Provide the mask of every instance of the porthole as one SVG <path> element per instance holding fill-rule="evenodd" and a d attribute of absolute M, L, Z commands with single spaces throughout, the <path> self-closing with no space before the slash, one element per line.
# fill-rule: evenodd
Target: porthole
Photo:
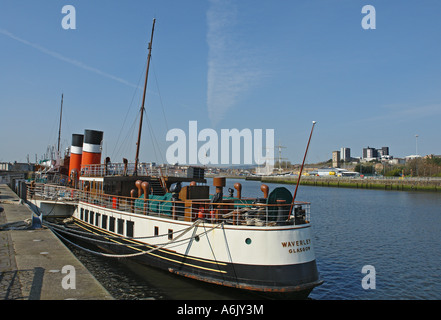
<path fill-rule="evenodd" d="M 197 234 L 194 239 L 196 242 L 199 242 L 200 238 Z"/>
<path fill-rule="evenodd" d="M 251 240 L 250 238 L 246 238 L 245 243 L 249 245 L 250 245 L 252 241 Z"/>

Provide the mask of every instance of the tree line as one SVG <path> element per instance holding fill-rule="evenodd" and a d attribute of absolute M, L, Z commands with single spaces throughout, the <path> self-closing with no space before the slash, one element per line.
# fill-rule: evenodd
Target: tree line
<path fill-rule="evenodd" d="M 375 163 L 360 163 L 355 166 L 354 171 L 358 172 L 361 174 L 378 174 L 386 176 L 395 177 L 405 176 L 418 177 L 441 177 L 441 157 L 428 157 L 424 158 L 418 158 L 407 161 L 405 164 L 391 165 L 386 163 L 382 163 L 382 166 L 379 166 Z"/>

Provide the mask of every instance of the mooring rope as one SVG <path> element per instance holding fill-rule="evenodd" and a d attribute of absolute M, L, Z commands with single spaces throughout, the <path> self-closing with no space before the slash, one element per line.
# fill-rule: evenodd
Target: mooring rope
<path fill-rule="evenodd" d="M 164 233 L 164 234 L 154 236 L 134 237 L 116 236 L 106 235 L 102 235 L 96 234 L 96 236 L 100 236 L 109 239 L 118 239 L 137 240 L 144 239 L 157 238 L 159 237 L 168 235 L 168 233 Z M 81 234 L 90 235 L 90 232 L 75 230 L 71 228 L 67 228 L 66 226 L 61 226 L 60 224 L 48 222 L 49 221 L 44 221 L 43 224 L 44 224 L 49 227 L 49 226 L 60 229 L 62 231 L 61 229 L 65 229 L 70 231 L 69 232 Z M 175 234 L 185 231 L 185 229 L 177 231 L 176 230 Z M 66 233 L 68 233 L 67 230 Z"/>
<path fill-rule="evenodd" d="M 121 240 L 130 240 L 150 238 L 158 238 L 169 234 L 165 234 L 156 236 L 144 237 L 139 237 L 135 238 L 119 236 L 113 236 L 98 234 L 93 234 L 94 239 L 91 236 L 91 232 L 87 232 L 68 228 L 44 221 L 43 224 L 44 225 L 53 231 L 56 230 L 64 234 L 68 234 L 74 237 L 91 241 L 98 243 L 104 243 L 109 244 L 109 240 L 110 241 L 114 239 Z M 197 236 L 202 236 L 212 230 L 210 229 L 190 238 L 186 238 L 176 241 L 177 237 L 174 242 L 175 243 L 186 241 L 196 237 Z M 149 246 L 150 244 L 141 244 L 130 244 L 131 247 L 140 247 Z M 182 232 L 186 233 L 194 227 L 190 225 L 189 229 L 185 229 L 175 232 L 178 233 Z M 127 244 L 121 243 L 112 243 L 112 245 L 118 246 L 128 246 Z M 158 245 L 169 244 L 169 242 L 165 243 L 155 244 Z M 106 239 L 108 240 L 99 240 L 99 238 Z M 86 235 L 88 236 L 81 236 L 81 234 Z"/>
<path fill-rule="evenodd" d="M 58 232 L 54 230 L 55 228 L 49 226 L 50 229 L 58 236 L 67 242 L 79 248 L 80 249 L 93 254 L 106 257 L 117 258 L 128 258 L 142 255 L 150 253 L 161 249 L 169 245 L 177 242 L 177 240 L 194 228 L 203 220 L 197 220 L 188 228 L 184 232 L 174 239 L 149 250 L 143 251 L 137 253 L 129 254 L 109 254 L 88 249 L 81 246 L 75 243 L 64 237 Z M 204 233 L 207 233 L 212 230 L 213 230 L 223 224 L 223 222 L 211 228 Z M 130 244 L 125 246 L 131 246 Z"/>

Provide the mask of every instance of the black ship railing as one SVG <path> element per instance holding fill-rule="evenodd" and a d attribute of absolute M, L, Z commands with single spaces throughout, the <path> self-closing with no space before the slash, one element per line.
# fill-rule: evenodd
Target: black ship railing
<path fill-rule="evenodd" d="M 135 171 L 135 163 L 129 163 L 125 164 L 123 163 L 110 163 L 106 164 L 96 164 L 82 165 L 81 170 L 81 176 L 86 177 L 91 177 L 114 176 L 133 175 Z M 153 175 L 158 174 L 158 170 L 155 168 L 151 168 L 149 164 L 144 163 L 140 163 L 138 166 L 138 171 L 137 171 L 139 175 Z"/>
<path fill-rule="evenodd" d="M 106 209 L 122 211 L 130 214 L 155 216 L 175 220 L 193 222 L 199 219 L 212 224 L 222 223 L 233 225 L 267 227 L 293 225 L 303 225 L 310 222 L 310 203 L 296 201 L 291 210 L 291 203 L 281 200 L 273 204 L 267 204 L 263 198 L 244 198 L 240 199 L 226 198 L 219 202 L 214 202 L 210 199 L 175 200 L 171 196 L 159 199 L 152 196 L 148 198 L 140 197 L 123 197 L 53 185 L 43 184 L 38 184 L 28 187 L 28 199 L 37 199 L 48 200 L 56 202 L 77 204 L 79 201 Z"/>
<path fill-rule="evenodd" d="M 34 176 L 33 180 L 37 183 L 47 183 L 59 185 L 67 185 L 68 183 L 69 177 L 65 175 L 61 174 L 57 172 L 43 172 L 39 171 L 34 174 Z"/>
<path fill-rule="evenodd" d="M 109 163 L 107 164 L 96 164 L 82 165 L 80 172 L 81 177 L 92 177 L 115 176 L 130 176 L 134 175 L 135 171 L 135 163 Z M 136 172 L 138 176 L 148 176 L 159 177 L 163 175 L 175 177 L 186 177 L 188 173 L 186 169 L 164 168 L 164 169 L 154 166 L 148 163 L 139 163 L 138 168 Z"/>

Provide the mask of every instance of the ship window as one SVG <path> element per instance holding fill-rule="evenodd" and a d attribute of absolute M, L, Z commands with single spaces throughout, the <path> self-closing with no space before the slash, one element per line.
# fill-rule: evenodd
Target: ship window
<path fill-rule="evenodd" d="M 84 218 L 84 208 L 81 208 L 80 213 L 80 220 L 83 220 Z"/>
<path fill-rule="evenodd" d="M 250 238 L 247 238 L 245 241 L 245 243 L 249 245 L 250 243 L 251 245 L 251 241 L 252 242 Z"/>
<path fill-rule="evenodd" d="M 154 228 L 154 235 L 157 236 L 159 235 L 159 229 L 156 225 Z"/>
<path fill-rule="evenodd" d="M 115 219 L 114 217 L 110 217 L 109 224 L 109 231 L 114 232 L 115 230 Z"/>
<path fill-rule="evenodd" d="M 89 210 L 86 209 L 85 212 L 84 221 L 88 221 L 88 218 Z"/>
<path fill-rule="evenodd" d="M 98 226 L 99 226 L 99 219 L 101 215 L 102 214 L 96 213 L 95 221 L 95 225 Z"/>
<path fill-rule="evenodd" d="M 103 229 L 107 229 L 107 220 L 108 216 L 107 215 L 103 215 L 102 218 L 102 227 Z"/>
<path fill-rule="evenodd" d="M 126 236 L 129 237 L 133 237 L 134 235 L 134 222 L 132 221 L 127 221 L 126 226 Z"/>
<path fill-rule="evenodd" d="M 171 240 L 173 239 L 173 230 L 172 229 L 168 229 L 168 239 Z"/>
<path fill-rule="evenodd" d="M 89 223 L 93 224 L 94 220 L 94 213 L 92 210 L 90 213 L 90 218 Z"/>
<path fill-rule="evenodd" d="M 124 231 L 123 232 L 124 226 L 124 220 L 122 219 L 118 219 L 117 232 L 118 233 L 122 235 Z"/>

